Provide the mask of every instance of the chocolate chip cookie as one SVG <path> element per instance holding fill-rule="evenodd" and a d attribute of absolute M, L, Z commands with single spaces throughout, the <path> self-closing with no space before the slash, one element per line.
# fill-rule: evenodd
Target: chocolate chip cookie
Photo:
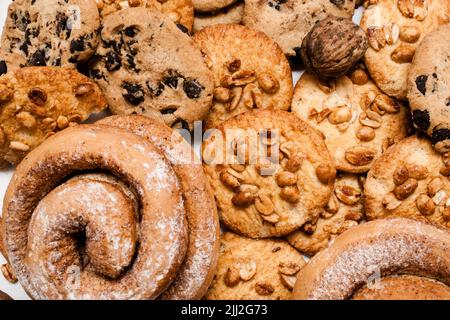
<path fill-rule="evenodd" d="M 401 216 L 420 220 L 450 228 L 450 182 L 448 178 L 450 174 L 450 159 L 448 154 L 440 155 L 433 149 L 431 144 L 425 137 L 411 136 L 391 147 L 375 162 L 368 174 L 364 189 L 366 213 L 368 219 L 374 219 L 395 216 Z"/>
<path fill-rule="evenodd" d="M 331 194 L 336 171 L 334 164 L 320 133 L 291 113 L 279 110 L 255 110 L 241 114 L 222 123 L 217 130 L 211 130 L 203 146 L 203 159 L 205 163 L 205 170 L 215 195 L 221 220 L 229 228 L 248 237 L 257 238 L 287 235 L 306 223 L 315 219 L 326 204 Z"/>
<path fill-rule="evenodd" d="M 292 111 L 309 124 L 322 132 L 326 138 L 325 141 L 336 162 L 337 169 L 352 173 L 360 173 L 367 172 L 376 158 L 390 145 L 406 136 L 408 132 L 408 120 L 409 112 L 407 108 L 397 101 L 382 93 L 370 79 L 364 69 L 356 69 L 353 73 L 326 84 L 321 82 L 314 76 L 308 73 L 304 73 L 295 88 L 292 106 Z"/>
<path fill-rule="evenodd" d="M 168 125 L 175 128 L 193 129 L 194 121 L 203 119 L 210 109 L 213 95 L 213 77 L 205 63 L 200 52 L 195 46 L 191 38 L 180 30 L 176 26 L 171 20 L 158 11 L 151 11 L 144 8 L 129 8 L 111 14 L 104 18 L 100 45 L 96 55 L 96 59 L 91 68 L 91 76 L 95 78 L 107 97 L 110 109 L 115 114 L 142 114 L 162 120 Z"/>
<path fill-rule="evenodd" d="M 291 292 L 296 281 L 296 275 L 305 264 L 305 261 L 301 254 L 284 241 L 277 239 L 262 239 L 258 240 L 242 237 L 230 232 L 225 232 L 221 238 L 221 253 L 219 257 L 218 268 L 214 280 L 205 297 L 208 300 L 240 300 L 244 299 L 257 300 L 287 300 L 291 298 Z"/>
<path fill-rule="evenodd" d="M 186 33 L 191 33 L 193 29 L 194 13 L 193 5 L 191 0 L 97 0 L 97 4 L 100 11 L 101 16 L 104 17 L 114 12 L 131 7 L 145 7 L 154 10 L 159 10 L 168 16 L 171 20 L 175 22 L 179 29 Z"/>
<path fill-rule="evenodd" d="M 212 12 L 204 13 L 196 13 L 194 16 L 194 24 L 193 29 L 195 33 L 205 28 L 213 25 L 222 24 L 240 24 L 242 20 L 244 9 L 244 2 L 237 2 L 232 5 L 221 10 Z"/>
<path fill-rule="evenodd" d="M 25 66 L 71 66 L 89 59 L 94 53 L 98 44 L 99 16 L 95 1 L 91 0 L 16 0 L 10 4 L 1 40 L 0 61 L 0 74 Z"/>
<path fill-rule="evenodd" d="M 303 253 L 311 256 L 328 246 L 329 241 L 350 228 L 357 225 L 364 217 L 364 212 L 362 196 L 362 187 L 363 177 L 352 174 L 338 174 L 334 187 L 334 192 L 324 209 L 316 219 L 302 226 L 300 230 L 294 232 L 287 237 L 289 243 Z"/>
<path fill-rule="evenodd" d="M 409 71 L 408 82 L 408 98 L 413 116 L 413 122 L 416 128 L 426 132 L 430 136 L 435 147 L 440 153 L 450 152 L 450 25 L 445 25 L 427 35 L 417 49 L 416 53 Z"/>
<path fill-rule="evenodd" d="M 99 88 L 93 81 L 71 68 L 49 67 L 25 67 L 0 77 L 0 155 L 1 167 L 9 163 L 16 164 L 30 151 L 36 147 L 55 132 L 85 120 L 93 113 L 99 112 L 106 107 L 106 102 Z"/>
<path fill-rule="evenodd" d="M 194 35 L 194 40 L 200 49 L 208 66 L 213 72 L 215 85 L 213 106 L 206 120 L 206 128 L 216 127 L 220 123 L 236 115 L 256 108 L 261 109 L 275 109 L 288 110 L 292 99 L 292 73 L 288 61 L 277 44 L 263 33 L 240 25 L 233 24 L 229 25 L 217 25 L 206 28 Z"/>
<path fill-rule="evenodd" d="M 222 9 L 232 4 L 238 0 L 192 0 L 194 7 L 195 11 L 200 12 L 210 12 Z"/>
<path fill-rule="evenodd" d="M 275 40 L 280 46 L 286 55 L 300 59 L 301 46 L 303 39 L 313 26 L 319 21 L 331 15 L 340 17 L 351 18 L 354 11 L 355 2 L 352 0 L 308 0 L 304 1 L 292 0 L 245 0 L 245 6 L 243 22 L 246 26 L 262 31 Z"/>
<path fill-rule="evenodd" d="M 446 24 L 450 21 L 450 2 L 446 0 L 378 0 L 369 2 L 370 6 L 364 11 L 360 26 L 366 31 L 369 42 L 369 47 L 365 56 L 365 62 L 371 76 L 379 88 L 390 96 L 405 100 L 407 96 L 407 74 L 416 50 L 418 46 L 426 34 L 436 29 L 439 25 Z"/>

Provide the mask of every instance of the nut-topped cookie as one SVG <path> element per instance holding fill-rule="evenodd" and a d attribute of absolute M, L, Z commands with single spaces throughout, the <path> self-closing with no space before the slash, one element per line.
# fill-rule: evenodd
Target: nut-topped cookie
<path fill-rule="evenodd" d="M 406 99 L 407 93 L 407 74 L 416 50 L 425 35 L 435 29 L 440 25 L 447 24 L 450 20 L 450 2 L 446 0 L 371 0 L 366 3 L 370 4 L 363 14 L 361 26 L 366 32 L 369 40 L 369 47 L 365 56 L 365 62 L 372 77 L 381 90 L 393 97 L 400 99 Z"/>
<path fill-rule="evenodd" d="M 450 151 L 450 25 L 445 25 L 430 33 L 425 37 L 417 50 L 409 71 L 408 82 L 408 98 L 412 112 L 414 125 L 419 129 L 425 132 L 430 136 L 437 151 L 443 153 Z"/>
<path fill-rule="evenodd" d="M 326 204 L 332 191 L 336 170 L 320 133 L 289 112 L 278 110 L 256 110 L 241 114 L 224 122 L 215 130 L 211 130 L 210 135 L 205 141 L 203 147 L 203 159 L 205 163 L 205 170 L 215 195 L 221 220 L 228 227 L 238 233 L 254 238 L 284 236 L 297 229 L 307 222 L 315 219 Z"/>
<path fill-rule="evenodd" d="M 292 111 L 305 121 L 323 133 L 326 137 L 325 141 L 336 162 L 337 169 L 352 173 L 363 173 L 369 170 L 373 162 L 388 146 L 405 137 L 408 131 L 408 121 L 409 111 L 402 104 L 382 93 L 370 79 L 364 69 L 356 69 L 348 76 L 344 76 L 334 81 L 327 83 L 320 82 L 316 77 L 308 73 L 303 74 L 296 86 L 292 106 Z"/>
<path fill-rule="evenodd" d="M 303 253 L 311 256 L 328 246 L 329 241 L 345 231 L 359 224 L 364 218 L 363 197 L 363 187 L 364 177 L 352 174 L 338 174 L 334 187 L 334 192 L 321 213 L 316 219 L 303 225 L 300 230 L 294 232 L 286 237 L 289 243 Z"/>
<path fill-rule="evenodd" d="M 239 25 L 231 24 L 229 25 L 217 25 L 206 28 L 195 34 L 194 39 L 201 51 L 208 66 L 213 72 L 215 85 L 213 106 L 206 120 L 206 128 L 216 127 L 220 123 L 238 114 L 255 109 L 275 109 L 288 110 L 292 99 L 292 75 L 288 61 L 279 47 L 274 41 L 261 32 Z"/>
<path fill-rule="evenodd" d="M 300 58 L 300 53 L 302 40 L 314 25 L 319 21 L 329 16 L 335 16 L 349 18 L 353 15 L 355 3 L 353 0 L 308 0 L 304 1 L 292 0 L 245 0 L 245 6 L 243 22 L 247 26 L 262 31 L 272 38 L 279 44 L 283 51 L 287 56 Z"/>
<path fill-rule="evenodd" d="M 237 24 L 241 23 L 243 16 L 245 3 L 242 1 L 234 4 L 221 10 L 212 12 L 202 13 L 196 13 L 194 16 L 194 22 L 193 31 L 197 32 L 205 28 L 213 25 L 222 24 Z"/>
<path fill-rule="evenodd" d="M 305 264 L 305 261 L 301 254 L 292 247 L 285 241 L 277 239 L 262 239 L 256 240 L 243 237 L 230 232 L 225 232 L 221 238 L 221 252 L 219 258 L 218 267 L 215 278 L 205 297 L 208 300 L 239 300 L 243 299 L 258 300 L 287 300 L 291 298 L 291 292 L 296 280 L 296 275 Z"/>
<path fill-rule="evenodd" d="M 103 17 L 120 10 L 132 7 L 145 7 L 154 10 L 159 10 L 168 16 L 183 32 L 188 33 L 192 32 L 193 29 L 194 13 L 193 5 L 191 0 L 96 0 L 101 16 Z"/>
<path fill-rule="evenodd" d="M 0 61 L 0 74 L 25 66 L 71 66 L 89 59 L 94 53 L 98 44 L 98 32 L 100 25 L 99 16 L 95 1 L 89 0 L 16 0 L 10 4 L 1 40 Z"/>
<path fill-rule="evenodd" d="M 185 34 L 168 18 L 158 11 L 151 11 L 144 8 L 129 8 L 111 14 L 104 18 L 101 36 L 102 42 L 96 54 L 97 58 L 91 68 L 91 73 L 105 93 L 111 111 L 115 114 L 141 114 L 156 118 L 175 128 L 192 129 L 195 121 L 203 119 L 211 107 L 213 88 L 213 78 L 200 53 L 189 36 Z"/>
<path fill-rule="evenodd" d="M 450 154 L 441 155 L 436 152 L 429 141 L 425 137 L 411 136 L 391 147 L 376 161 L 368 175 L 364 188 L 366 215 L 368 219 L 374 219 L 395 216 L 401 216 L 429 222 L 450 228 L 450 182 L 448 178 L 450 174 Z"/>
<path fill-rule="evenodd" d="M 91 113 L 101 112 L 106 106 L 106 101 L 97 85 L 90 79 L 71 68 L 49 67 L 25 67 L 0 77 L 0 160 L 2 167 L 8 163 L 17 164 L 26 154 L 37 146 L 45 139 L 58 131 L 87 119 Z"/>

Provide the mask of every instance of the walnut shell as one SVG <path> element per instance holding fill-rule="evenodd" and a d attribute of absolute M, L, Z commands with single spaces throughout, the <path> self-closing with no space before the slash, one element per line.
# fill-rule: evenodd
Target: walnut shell
<path fill-rule="evenodd" d="M 364 31 L 349 19 L 338 17 L 329 17 L 317 23 L 306 36 L 303 41 L 301 51 L 303 61 L 307 69 L 318 76 L 321 80 L 330 80 L 335 79 L 345 74 L 357 64 L 364 55 L 368 47 L 368 42 Z"/>

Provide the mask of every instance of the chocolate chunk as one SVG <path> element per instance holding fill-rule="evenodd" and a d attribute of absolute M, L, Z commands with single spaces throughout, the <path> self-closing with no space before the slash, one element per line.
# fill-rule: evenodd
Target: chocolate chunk
<path fill-rule="evenodd" d="M 32 66 L 46 66 L 46 62 L 45 51 L 44 49 L 39 49 L 35 51 L 28 60 L 27 63 L 27 65 Z"/>
<path fill-rule="evenodd" d="M 28 54 L 28 44 L 25 42 L 23 42 L 21 46 L 18 48 L 27 56 Z"/>
<path fill-rule="evenodd" d="M 141 69 L 138 69 L 135 63 L 134 58 L 132 55 L 128 54 L 127 53 L 126 57 L 128 65 L 128 68 L 137 72 L 141 71 L 139 70 Z"/>
<path fill-rule="evenodd" d="M 433 131 L 431 139 L 432 139 L 432 143 L 435 144 L 441 141 L 445 140 L 450 139 L 450 130 L 448 129 L 439 129 Z"/>
<path fill-rule="evenodd" d="M 32 102 L 37 105 L 40 106 L 44 105 L 47 100 L 47 93 L 40 88 L 36 87 L 31 89 L 30 90 L 28 93 L 28 97 L 31 101 Z"/>
<path fill-rule="evenodd" d="M 345 0 L 330 0 L 330 2 L 339 7 L 341 7 L 345 4 Z"/>
<path fill-rule="evenodd" d="M 121 60 L 119 56 L 116 52 L 111 51 L 107 53 L 105 57 L 105 66 L 107 70 L 111 72 L 112 71 L 118 70 L 120 69 L 122 65 Z"/>
<path fill-rule="evenodd" d="M 428 79 L 428 76 L 426 75 L 421 75 L 417 77 L 415 81 L 417 89 L 424 95 L 426 94 L 426 83 Z"/>
<path fill-rule="evenodd" d="M 161 114 L 167 115 L 165 114 L 174 114 L 176 112 L 177 108 L 175 107 L 170 107 L 168 108 L 163 110 L 162 109 Z"/>
<path fill-rule="evenodd" d="M 71 41 L 70 48 L 71 53 L 84 51 L 85 49 L 85 44 L 84 37 L 80 37 L 79 39 L 73 40 Z"/>
<path fill-rule="evenodd" d="M 450 97 L 448 98 L 447 98 L 446 102 L 446 106 L 450 106 Z M 0 75 L 1 73 L 1 66 L 0 68 Z"/>
<path fill-rule="evenodd" d="M 130 26 L 124 29 L 125 36 L 126 34 L 129 37 L 133 37 L 137 34 L 137 30 L 134 26 Z"/>
<path fill-rule="evenodd" d="M 7 72 L 7 66 L 5 61 L 4 60 L 0 60 L 0 75 L 6 74 Z"/>
<path fill-rule="evenodd" d="M 203 87 L 195 80 L 185 80 L 183 85 L 183 89 L 188 97 L 191 99 L 194 99 L 199 98 L 203 89 Z"/>
<path fill-rule="evenodd" d="M 56 16 L 57 25 L 56 26 L 56 32 L 58 37 L 60 38 L 67 39 L 70 37 L 71 32 L 71 28 L 67 28 L 68 18 L 64 13 L 58 12 Z"/>
<path fill-rule="evenodd" d="M 190 35 L 188 28 L 183 25 L 179 23 L 177 23 L 176 26 L 184 33 Z"/>
<path fill-rule="evenodd" d="M 149 90 L 151 96 L 153 97 L 157 97 L 161 95 L 164 90 L 165 86 L 163 85 L 165 84 L 159 83 L 157 88 L 155 88 L 147 81 L 146 83 L 147 87 Z"/>
<path fill-rule="evenodd" d="M 179 76 L 170 76 L 163 79 L 163 83 L 167 86 L 171 88 L 176 89 L 178 85 L 179 78 L 182 78 Z"/>
<path fill-rule="evenodd" d="M 89 73 L 91 78 L 97 79 L 101 79 L 104 78 L 104 77 L 100 70 L 96 69 L 91 69 Z"/>
<path fill-rule="evenodd" d="M 122 83 L 122 88 L 127 92 L 122 94 L 123 96 L 127 101 L 133 105 L 138 105 L 144 101 L 144 92 L 141 86 L 137 84 L 126 82 Z"/>
<path fill-rule="evenodd" d="M 429 128 L 430 124 L 430 116 L 428 111 L 426 110 L 414 110 L 412 113 L 413 122 L 416 127 L 421 130 L 425 131 Z"/>
<path fill-rule="evenodd" d="M 273 0 L 268 2 L 269 7 L 271 7 L 279 11 L 281 10 L 281 5 L 287 2 L 287 0 Z"/>
<path fill-rule="evenodd" d="M 52 63 L 52 66 L 61 66 L 61 57 L 56 58 Z"/>

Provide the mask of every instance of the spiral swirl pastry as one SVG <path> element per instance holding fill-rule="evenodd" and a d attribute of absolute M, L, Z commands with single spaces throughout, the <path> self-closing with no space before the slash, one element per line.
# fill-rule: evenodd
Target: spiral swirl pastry
<path fill-rule="evenodd" d="M 178 177 L 170 164 L 157 147 L 147 140 L 121 129 L 99 125 L 83 125 L 66 129 L 53 136 L 29 154 L 18 166 L 5 195 L 3 213 L 3 239 L 5 250 L 14 272 L 27 293 L 34 299 L 154 299 L 161 295 L 173 282 L 184 261 L 188 245 L 188 229 L 182 191 Z"/>

